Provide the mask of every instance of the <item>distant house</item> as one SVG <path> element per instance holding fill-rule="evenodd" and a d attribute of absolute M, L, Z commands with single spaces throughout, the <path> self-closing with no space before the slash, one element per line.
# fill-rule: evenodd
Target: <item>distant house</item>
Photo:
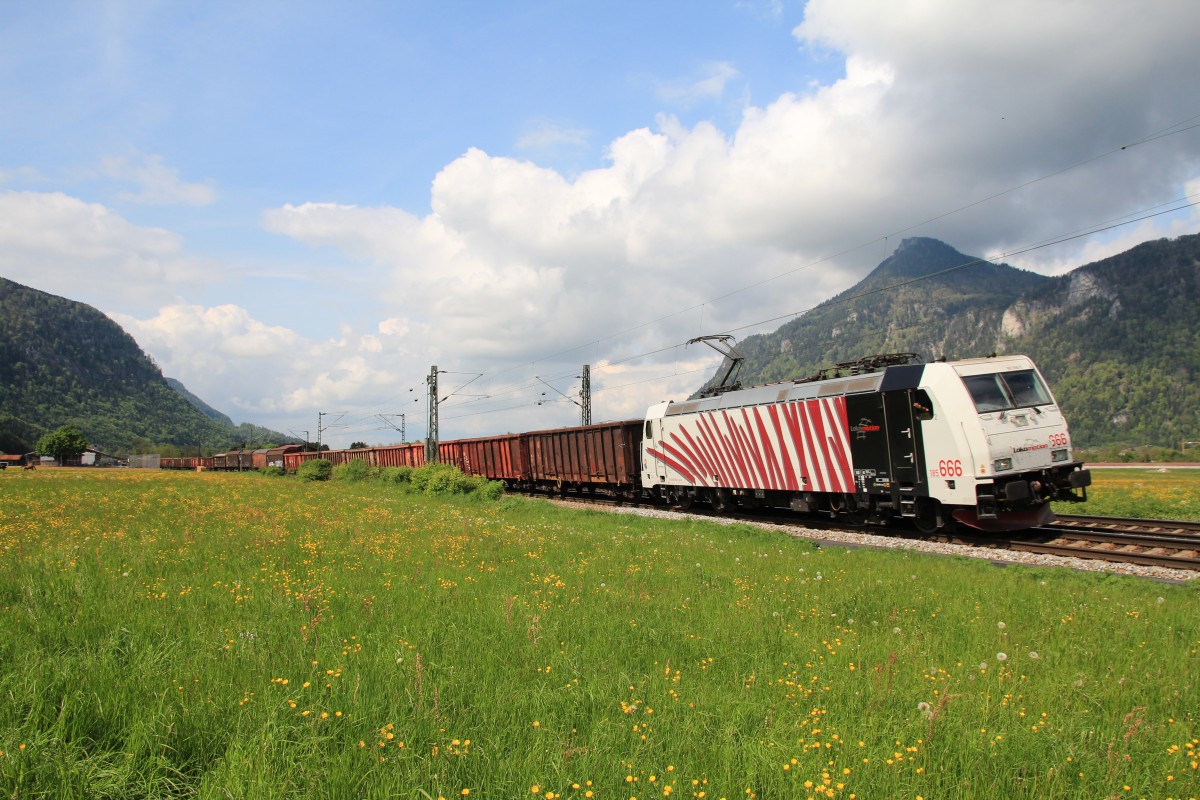
<path fill-rule="evenodd" d="M 78 458 L 68 459 L 64 460 L 61 466 L 99 466 L 103 467 L 110 466 L 116 466 L 122 464 L 122 460 L 115 456 L 104 453 L 93 446 L 89 446 Z"/>
<path fill-rule="evenodd" d="M 0 455 L 0 469 L 11 467 L 15 468 L 19 467 L 23 467 L 29 462 L 25 454 L 19 454 L 17 455 Z"/>

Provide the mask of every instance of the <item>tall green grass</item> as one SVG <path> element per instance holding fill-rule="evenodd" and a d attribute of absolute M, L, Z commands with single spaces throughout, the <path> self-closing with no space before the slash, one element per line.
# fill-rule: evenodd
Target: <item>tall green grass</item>
<path fill-rule="evenodd" d="M 375 481 L 299 482 L 233 475 L 47 470 L 0 479 L 0 792 L 16 797 L 628 798 L 1195 797 L 1200 783 L 1200 630 L 1196 587 L 902 553 L 824 549 L 762 529 L 562 510 L 542 501 L 428 497 Z"/>

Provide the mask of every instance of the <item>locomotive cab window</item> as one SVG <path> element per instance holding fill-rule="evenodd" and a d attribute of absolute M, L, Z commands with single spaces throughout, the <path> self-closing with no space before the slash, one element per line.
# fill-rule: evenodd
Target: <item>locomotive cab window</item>
<path fill-rule="evenodd" d="M 917 390 L 912 394 L 913 402 L 913 412 L 915 417 L 919 420 L 929 420 L 933 418 L 933 404 L 925 390 Z"/>
<path fill-rule="evenodd" d="M 1037 374 L 1031 370 L 1023 370 L 1018 372 L 1004 373 L 1002 378 L 1012 397 L 1015 407 L 1025 407 L 1049 404 L 1051 402 L 1048 392 Z"/>
<path fill-rule="evenodd" d="M 963 377 L 963 381 L 971 395 L 978 412 L 981 413 L 1050 404 L 1049 394 L 1038 375 L 1033 370 L 1022 370 L 1013 372 L 970 376 Z"/>

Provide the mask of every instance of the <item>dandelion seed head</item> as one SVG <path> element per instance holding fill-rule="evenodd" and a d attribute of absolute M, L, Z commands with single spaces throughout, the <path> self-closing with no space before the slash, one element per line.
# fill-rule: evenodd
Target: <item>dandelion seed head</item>
<path fill-rule="evenodd" d="M 998 652 L 996 655 L 996 659 L 998 662 L 1002 662 L 1006 661 L 1008 657 L 1006 653 L 1002 652 Z"/>
<path fill-rule="evenodd" d="M 980 670 L 984 670 L 985 671 L 987 670 L 988 666 L 987 662 L 981 662 L 979 666 Z"/>
<path fill-rule="evenodd" d="M 1040 655 L 1035 651 L 1031 651 L 1027 656 L 1032 660 L 1040 660 Z"/>
<path fill-rule="evenodd" d="M 898 627 L 894 627 L 892 632 L 895 634 L 899 634 L 901 631 L 900 627 L 896 626 Z"/>
<path fill-rule="evenodd" d="M 998 629 L 1003 630 L 1006 628 L 1006 624 L 1002 621 L 1001 621 L 997 623 L 997 625 Z"/>

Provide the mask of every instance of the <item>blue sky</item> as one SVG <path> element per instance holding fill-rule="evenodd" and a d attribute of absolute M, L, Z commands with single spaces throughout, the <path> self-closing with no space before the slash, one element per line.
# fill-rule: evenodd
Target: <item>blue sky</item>
<path fill-rule="evenodd" d="M 805 3 L 312 3 L 45 2 L 0 6 L 0 276 L 97 306 L 124 326 L 170 375 L 234 418 L 285 430 L 315 428 L 317 411 L 347 412 L 334 438 L 391 441 L 394 433 L 371 422 L 376 413 L 408 413 L 410 437 L 423 435 L 423 405 L 410 399 L 433 363 L 468 376 L 487 398 L 454 397 L 443 408 L 443 436 L 570 424 L 577 409 L 565 400 L 538 406 L 540 377 L 573 394 L 580 363 L 593 363 L 597 419 L 638 416 L 646 404 L 692 391 L 715 361 L 685 340 L 804 310 L 854 283 L 909 235 L 936 236 L 971 254 L 998 255 L 1200 192 L 1200 59 L 1193 41 L 1200 10 L 1195 2 L 880 2 L 814 0 Z M 1188 209 L 1008 260 L 1052 274 L 1158 236 L 1197 232 L 1197 214 Z M 1083 165 L 1010 193 L 1014 187 L 1086 161 Z"/>

